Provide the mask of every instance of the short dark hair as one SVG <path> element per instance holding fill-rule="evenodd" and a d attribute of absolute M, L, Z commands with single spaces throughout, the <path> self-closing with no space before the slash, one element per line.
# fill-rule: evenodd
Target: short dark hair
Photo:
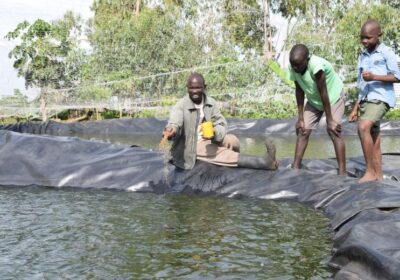
<path fill-rule="evenodd" d="M 292 61 L 296 58 L 300 57 L 305 59 L 309 57 L 309 50 L 306 45 L 302 44 L 297 44 L 292 47 L 292 48 L 289 55 L 289 60 Z"/>
<path fill-rule="evenodd" d="M 382 35 L 381 26 L 379 22 L 379 21 L 373 19 L 369 19 L 363 23 L 362 28 L 365 28 L 365 26 L 369 25 L 373 26 L 378 29 L 377 30 L 379 34 L 380 37 Z"/>
<path fill-rule="evenodd" d="M 194 78 L 200 79 L 202 81 L 203 85 L 205 85 L 205 81 L 203 75 L 199 73 L 195 72 L 192 72 L 187 81 L 188 82 Z"/>

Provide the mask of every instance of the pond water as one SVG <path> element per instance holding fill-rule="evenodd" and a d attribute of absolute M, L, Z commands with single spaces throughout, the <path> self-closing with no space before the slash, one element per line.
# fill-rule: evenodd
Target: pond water
<path fill-rule="evenodd" d="M 27 186 L 23 187 L 0 187 L 0 279 L 315 279 L 331 279 L 334 273 L 326 265 L 331 256 L 331 242 L 327 219 L 319 212 L 299 204 L 249 199 L 240 200 L 220 198 L 177 195 L 160 195 L 98 190 L 69 190 Z M 333 147 L 328 137 L 314 136 L 311 140 L 305 158 L 325 158 L 334 156 Z M 160 138 L 153 135 L 143 135 L 132 138 L 116 137 L 101 140 L 120 144 L 137 145 L 151 149 L 157 149 Z M 278 149 L 278 157 L 292 157 L 295 138 L 291 136 L 273 137 Z M 262 137 L 247 138 L 240 137 L 243 152 L 250 154 L 259 154 L 265 150 Z M 362 156 L 358 137 L 346 137 L 347 156 Z M 396 152 L 400 142 L 396 137 L 383 137 L 383 152 Z"/>
<path fill-rule="evenodd" d="M 96 136 L 84 135 L 79 136 L 83 138 L 125 145 L 136 145 L 150 149 L 157 149 L 161 138 L 160 136 L 152 134 L 145 134 L 141 135 L 136 135 L 133 137 L 128 137 L 125 135 L 116 135 L 100 138 Z M 304 156 L 305 159 L 323 159 L 333 157 L 335 157 L 334 147 L 330 139 L 327 135 L 311 135 L 307 149 Z M 272 135 L 268 136 L 275 144 L 277 148 L 277 158 L 293 158 L 296 140 L 296 136 L 292 135 Z M 238 135 L 241 147 L 241 152 L 249 154 L 258 155 L 263 154 L 265 150 L 264 142 L 265 140 L 265 136 L 257 135 L 249 137 Z M 358 136 L 344 136 L 344 140 L 346 145 L 346 157 L 353 157 L 362 156 L 362 149 Z M 381 142 L 382 153 L 395 152 L 400 152 L 400 137 L 396 136 L 382 136 L 382 144 Z"/>
<path fill-rule="evenodd" d="M 49 188 L 29 187 L 22 188 L 0 187 L 0 279 L 331 279 L 333 275 L 326 264 L 330 257 L 331 243 L 326 219 L 318 212 L 298 204 L 246 199 L 242 200 L 178 195 L 164 195 L 129 193 L 98 190 L 57 190 Z"/>

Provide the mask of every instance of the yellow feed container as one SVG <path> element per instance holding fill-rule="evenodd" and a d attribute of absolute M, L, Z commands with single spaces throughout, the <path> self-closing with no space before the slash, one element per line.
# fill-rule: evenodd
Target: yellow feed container
<path fill-rule="evenodd" d="M 208 139 L 212 139 L 214 136 L 214 130 L 212 122 L 208 121 L 209 122 L 203 122 L 201 125 L 203 134 L 203 138 Z"/>

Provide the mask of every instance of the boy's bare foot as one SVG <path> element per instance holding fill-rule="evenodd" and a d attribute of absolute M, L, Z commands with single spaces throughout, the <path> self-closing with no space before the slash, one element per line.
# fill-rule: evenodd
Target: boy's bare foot
<path fill-rule="evenodd" d="M 301 169 L 301 166 L 296 165 L 293 163 L 289 166 L 293 169 Z"/>
<path fill-rule="evenodd" d="M 346 170 L 338 170 L 338 175 L 343 177 L 347 175 L 347 174 Z"/>
<path fill-rule="evenodd" d="M 376 175 L 368 173 L 365 173 L 363 177 L 359 179 L 361 180 L 358 181 L 359 184 L 371 181 L 379 180 L 378 179 L 376 176 Z"/>

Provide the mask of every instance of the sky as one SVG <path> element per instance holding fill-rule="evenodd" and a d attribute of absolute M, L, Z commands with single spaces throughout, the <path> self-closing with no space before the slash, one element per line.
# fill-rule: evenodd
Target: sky
<path fill-rule="evenodd" d="M 25 20 L 31 23 L 40 18 L 46 21 L 50 21 L 62 18 L 66 11 L 71 11 L 75 14 L 80 14 L 85 20 L 92 16 L 90 8 L 93 0 L 0 0 L 0 16 L 1 20 L 0 27 L 0 95 L 12 95 L 16 88 L 20 89 L 23 93 L 28 95 L 31 99 L 37 94 L 35 90 L 26 91 L 23 78 L 18 78 L 16 70 L 12 67 L 12 60 L 8 58 L 8 53 L 15 47 L 15 42 L 9 41 L 3 38 L 8 32 L 14 30 L 19 23 Z"/>

